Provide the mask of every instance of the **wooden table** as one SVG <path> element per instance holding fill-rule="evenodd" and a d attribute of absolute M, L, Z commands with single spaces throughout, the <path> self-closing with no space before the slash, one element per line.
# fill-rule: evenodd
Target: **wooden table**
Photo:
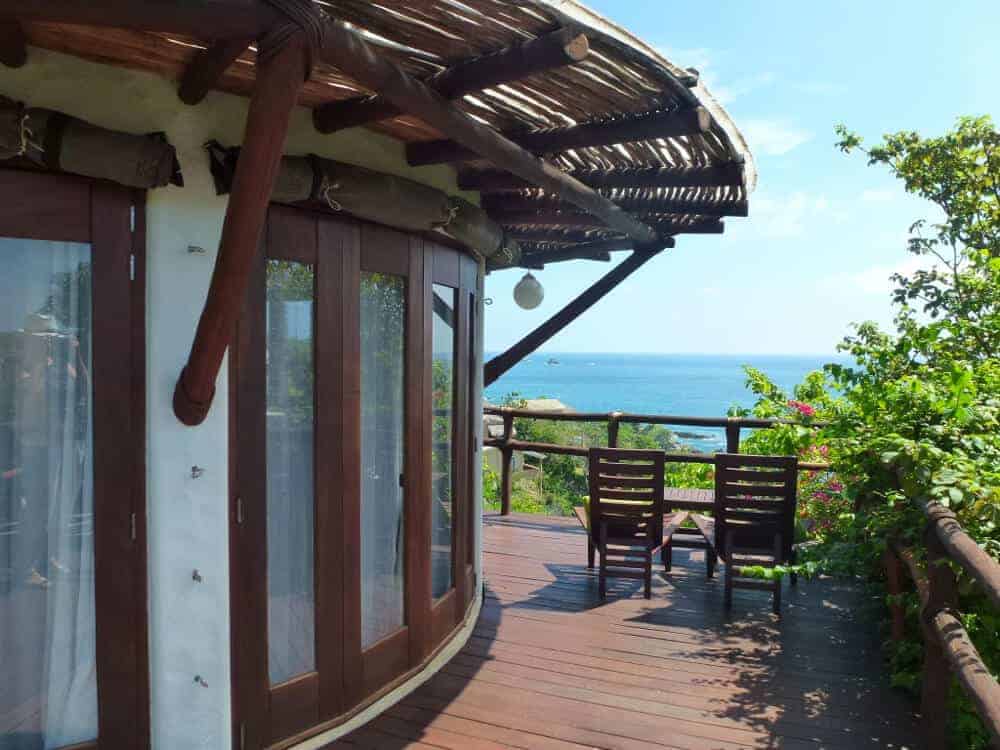
<path fill-rule="evenodd" d="M 712 511 L 714 506 L 714 490 L 709 489 L 666 487 L 664 491 L 664 515 L 679 511 L 692 511 L 702 513 Z M 682 527 L 675 530 L 671 538 L 670 546 L 680 548 L 687 548 L 710 549 L 710 543 L 697 528 Z"/>

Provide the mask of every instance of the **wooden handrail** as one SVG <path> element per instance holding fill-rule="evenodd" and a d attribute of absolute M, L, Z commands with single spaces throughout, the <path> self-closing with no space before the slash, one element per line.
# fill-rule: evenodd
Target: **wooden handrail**
<path fill-rule="evenodd" d="M 589 447 L 559 445 L 513 439 L 513 420 L 520 418 L 589 423 L 607 422 L 608 447 L 617 447 L 620 423 L 717 427 L 726 428 L 726 453 L 739 453 L 739 437 L 741 429 L 769 428 L 781 424 L 805 424 L 790 420 L 731 417 L 719 418 L 665 415 L 633 414 L 618 412 L 603 413 L 587 412 L 561 412 L 488 406 L 483 410 L 486 415 L 500 416 L 503 420 L 503 436 L 499 438 L 486 438 L 483 442 L 484 447 L 495 447 L 501 451 L 501 516 L 510 513 L 512 460 L 514 451 L 532 451 L 547 454 L 587 457 Z M 714 464 L 715 454 L 670 452 L 665 454 L 669 463 Z M 830 469 L 830 464 L 818 462 L 799 462 L 799 471 L 825 471 Z M 806 426 L 817 428 L 825 426 L 824 422 L 810 422 Z"/>
<path fill-rule="evenodd" d="M 954 675 L 975 707 L 977 713 L 992 736 L 993 746 L 1000 747 L 1000 684 L 993 677 L 968 635 L 956 610 L 958 603 L 957 581 L 946 561 L 954 561 L 969 575 L 974 578 L 995 606 L 1000 606 L 1000 564 L 983 551 L 958 523 L 953 512 L 935 502 L 918 499 L 916 503 L 928 518 L 924 536 L 927 555 L 926 570 L 921 568 L 916 550 L 890 542 L 885 559 L 889 593 L 895 598 L 903 592 L 898 570 L 905 570 L 913 581 L 921 604 L 921 619 L 925 646 L 921 708 L 925 737 L 931 750 L 943 750 L 948 746 L 947 715 L 949 676 Z M 903 607 L 896 599 L 891 606 L 894 622 L 898 623 L 891 636 L 897 641 L 905 637 L 901 626 Z"/>

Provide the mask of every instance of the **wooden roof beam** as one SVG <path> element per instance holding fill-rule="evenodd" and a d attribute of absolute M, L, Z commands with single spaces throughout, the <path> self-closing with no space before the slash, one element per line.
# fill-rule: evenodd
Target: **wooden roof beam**
<path fill-rule="evenodd" d="M 179 98 L 188 105 L 195 105 L 202 101 L 210 90 L 214 88 L 224 73 L 254 41 L 253 39 L 236 39 L 217 42 L 205 49 L 198 52 L 186 68 L 179 86 Z"/>
<path fill-rule="evenodd" d="M 558 195 L 579 208 L 598 217 L 613 229 L 628 235 L 642 243 L 653 245 L 660 239 L 654 230 L 623 211 L 611 201 L 546 161 L 541 160 L 488 126 L 473 118 L 429 87 L 383 57 L 356 32 L 339 23 L 332 22 L 327 25 L 322 58 L 371 90 L 379 92 L 385 99 L 409 114 L 416 116 L 476 155 L 504 168 L 531 184 Z"/>
<path fill-rule="evenodd" d="M 491 219 L 504 226 L 555 226 L 608 229 L 597 217 L 577 212 L 563 212 L 544 210 L 540 211 L 496 211 L 488 212 Z M 687 225 L 668 216 L 647 215 L 643 218 L 648 222 L 657 226 Z M 696 221 L 697 226 L 720 226 L 723 224 L 717 219 L 713 218 Z"/>
<path fill-rule="evenodd" d="M 635 116 L 601 123 L 588 123 L 559 128 L 544 129 L 527 133 L 505 134 L 514 143 L 537 155 L 561 152 L 572 149 L 605 146 L 652 139 L 691 135 L 705 132 L 711 127 L 711 116 L 702 106 L 693 108 Z M 413 166 L 477 159 L 479 154 L 454 140 L 443 139 L 408 144 L 406 150 L 408 163 Z"/>
<path fill-rule="evenodd" d="M 639 214 L 694 214 L 706 216 L 733 216 L 746 217 L 748 213 L 748 202 L 744 199 L 680 199 L 672 200 L 657 198 L 628 197 L 622 198 L 612 199 L 624 210 Z M 531 211 L 575 211 L 574 207 L 553 196 L 535 196 L 488 194 L 482 198 L 481 207 L 489 213 L 495 213 Z"/>
<path fill-rule="evenodd" d="M 286 17 L 269 5 L 257 0 L 114 0 L 0 0 L 0 16 L 17 18 L 22 21 L 39 21 L 176 33 L 200 38 L 208 36 L 215 40 L 238 38 L 256 38 Z"/>
<path fill-rule="evenodd" d="M 592 169 L 572 170 L 566 173 L 593 188 L 693 187 L 738 186 L 744 185 L 744 169 L 742 163 L 730 162 L 725 164 L 701 167 L 658 167 L 605 170 Z M 506 171 L 495 169 L 461 170 L 457 184 L 461 189 L 485 192 L 507 192 L 532 188 L 531 184 Z"/>
<path fill-rule="evenodd" d="M 522 79 L 538 73 L 582 61 L 589 53 L 589 44 L 587 36 L 571 28 L 562 28 L 555 31 L 492 53 L 460 62 L 426 79 L 425 84 L 447 99 L 456 99 L 466 94 Z M 320 132 L 329 133 L 342 129 L 363 125 L 394 117 L 402 113 L 400 109 L 379 95 L 330 102 L 314 109 L 314 124 Z"/>
<path fill-rule="evenodd" d="M 605 262 L 610 262 L 611 258 L 610 251 L 599 252 L 595 251 L 581 251 L 573 247 L 569 247 L 548 251 L 539 251 L 531 253 L 522 254 L 521 265 L 532 264 L 541 264 L 563 262 L 571 260 L 587 260 Z"/>

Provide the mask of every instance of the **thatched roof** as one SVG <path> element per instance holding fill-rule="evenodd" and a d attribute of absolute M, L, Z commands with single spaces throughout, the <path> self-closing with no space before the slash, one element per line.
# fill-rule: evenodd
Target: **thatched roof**
<path fill-rule="evenodd" d="M 740 133 L 692 71 L 677 67 L 643 42 L 572 0 L 415 0 L 379 4 L 366 0 L 330 0 L 319 4 L 333 19 L 342 21 L 378 48 L 380 55 L 424 81 L 456 66 L 565 28 L 586 35 L 590 53 L 582 60 L 463 95 L 455 102 L 466 112 L 597 189 L 666 237 L 687 232 L 722 232 L 721 215 L 746 215 L 746 201 L 756 179 L 752 158 Z M 498 166 L 475 160 L 422 121 L 406 115 L 368 125 L 408 143 L 411 164 L 455 161 L 462 185 L 483 192 L 486 211 L 520 241 L 526 265 L 574 256 L 573 247 L 595 248 L 590 257 L 601 257 L 606 250 L 630 247 L 628 239 L 573 207 L 497 170 Z M 28 43 L 103 62 L 144 69 L 180 80 L 217 37 L 209 27 L 202 36 L 24 20 Z M 301 104 L 315 108 L 337 101 L 358 99 L 373 93 L 330 65 L 318 61 L 302 93 Z M 214 88 L 248 96 L 254 87 L 255 49 L 251 44 L 213 83 Z M 581 133 L 580 126 L 610 124 L 619 126 L 627 141 L 590 145 L 592 132 Z"/>

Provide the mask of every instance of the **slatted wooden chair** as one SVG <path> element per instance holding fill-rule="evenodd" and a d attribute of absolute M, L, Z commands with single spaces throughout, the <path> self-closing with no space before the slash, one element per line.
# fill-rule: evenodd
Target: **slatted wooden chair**
<path fill-rule="evenodd" d="M 663 522 L 664 455 L 661 451 L 608 448 L 591 448 L 589 452 L 589 503 L 586 521 L 589 537 L 589 550 L 591 565 L 594 551 L 599 555 L 599 589 L 602 599 L 606 597 L 606 582 L 608 577 L 620 577 L 644 580 L 644 597 L 651 598 L 652 557 L 663 547 L 665 530 L 670 533 L 683 522 L 683 517 L 672 517 Z"/>
<path fill-rule="evenodd" d="M 693 513 L 692 518 L 718 558 L 725 564 L 725 608 L 731 608 L 733 588 L 770 590 L 773 594 L 773 611 L 780 614 L 781 600 L 781 579 L 766 581 L 741 575 L 741 568 L 745 566 L 773 567 L 782 564 L 794 563 L 794 531 L 797 488 L 797 461 L 795 457 L 765 456 L 721 453 L 716 456 L 713 518 Z M 709 560 L 710 572 L 715 560 L 713 555 Z"/>

